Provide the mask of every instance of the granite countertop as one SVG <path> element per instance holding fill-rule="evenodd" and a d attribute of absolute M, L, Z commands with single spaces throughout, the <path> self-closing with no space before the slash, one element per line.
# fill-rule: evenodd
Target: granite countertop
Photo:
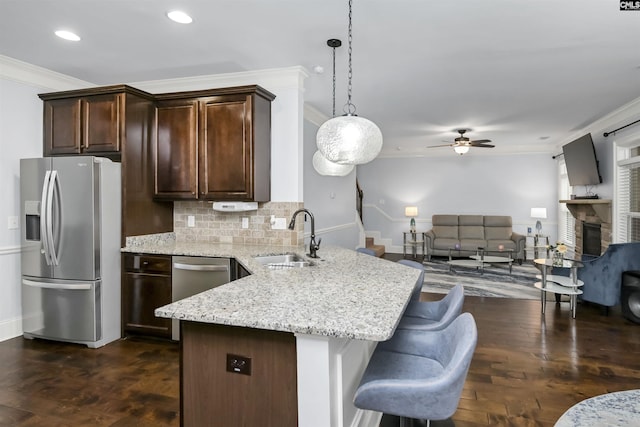
<path fill-rule="evenodd" d="M 183 320 L 342 338 L 383 341 L 391 337 L 409 299 L 420 272 L 416 269 L 351 250 L 333 246 L 322 246 L 318 252 L 319 259 L 307 258 L 314 266 L 281 270 L 271 270 L 254 260 L 255 256 L 272 254 L 295 253 L 304 257 L 305 247 L 186 243 L 176 242 L 168 232 L 164 235 L 145 236 L 141 238 L 128 238 L 123 252 L 214 257 L 233 257 L 245 267 L 252 275 L 156 309 L 155 316 Z"/>
<path fill-rule="evenodd" d="M 566 411 L 556 423 L 554 427 L 595 427 L 602 426 L 613 427 L 617 426 L 621 427 L 625 427 L 637 425 L 640 418 L 640 390 L 634 389 L 609 393 L 597 396 L 581 401 Z"/>

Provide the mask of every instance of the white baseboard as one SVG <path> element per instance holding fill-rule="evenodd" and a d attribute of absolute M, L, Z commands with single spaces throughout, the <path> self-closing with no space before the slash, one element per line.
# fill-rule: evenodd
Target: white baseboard
<path fill-rule="evenodd" d="M 23 335 L 22 326 L 22 319 L 18 317 L 19 318 L 8 319 L 0 322 L 0 342 L 8 340 Z"/>

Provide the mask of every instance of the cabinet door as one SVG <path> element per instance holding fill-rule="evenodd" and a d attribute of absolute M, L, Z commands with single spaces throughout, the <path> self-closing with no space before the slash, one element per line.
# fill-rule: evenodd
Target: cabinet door
<path fill-rule="evenodd" d="M 109 94 L 103 95 L 90 96 L 82 99 L 82 152 L 88 154 L 114 152 L 118 152 L 120 149 L 123 121 L 123 94 Z"/>
<path fill-rule="evenodd" d="M 251 112 L 251 95 L 234 95 L 216 97 L 204 100 L 201 104 L 199 161 L 200 173 L 199 178 L 200 198 L 216 200 L 253 200 L 253 155 Z"/>
<path fill-rule="evenodd" d="M 80 98 L 66 98 L 64 99 L 50 100 L 44 102 L 44 145 L 43 150 L 44 156 L 59 155 L 80 154 L 81 150 L 81 102 Z"/>
<path fill-rule="evenodd" d="M 130 332 L 171 338 L 171 319 L 159 318 L 154 315 L 154 310 L 171 302 L 171 277 L 167 275 L 126 272 L 124 276 L 123 287 L 123 327 L 125 332 Z"/>
<path fill-rule="evenodd" d="M 155 196 L 159 198 L 176 199 L 197 199 L 198 172 L 197 157 L 197 149 L 198 143 L 197 132 L 198 109 L 196 100 L 179 101 L 168 101 L 157 104 L 157 112 L 155 182 Z"/>

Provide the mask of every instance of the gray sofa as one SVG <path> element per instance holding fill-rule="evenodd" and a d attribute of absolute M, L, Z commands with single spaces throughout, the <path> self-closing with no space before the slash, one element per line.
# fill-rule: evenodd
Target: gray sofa
<path fill-rule="evenodd" d="M 525 256 L 526 236 L 512 232 L 512 220 L 510 216 L 482 215 L 432 215 L 432 229 L 424 233 L 427 257 L 431 260 L 431 256 L 448 256 L 452 248 L 460 248 L 451 252 L 452 256 L 468 256 L 477 253 L 478 248 L 482 247 L 489 251 L 499 251 L 500 245 L 505 249 L 513 249 L 513 258 L 521 263 Z"/>

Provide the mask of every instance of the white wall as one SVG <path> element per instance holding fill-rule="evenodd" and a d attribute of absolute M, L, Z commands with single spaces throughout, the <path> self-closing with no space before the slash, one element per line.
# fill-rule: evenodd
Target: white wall
<path fill-rule="evenodd" d="M 8 230 L 8 218 L 12 216 L 20 217 L 19 198 L 19 158 L 40 157 L 42 153 L 42 104 L 37 95 L 41 88 L 0 78 L 0 145 L 2 152 L 0 160 L 0 270 L 2 277 L 0 284 L 0 341 L 21 334 L 20 249 L 20 229 Z"/>
<path fill-rule="evenodd" d="M 464 156 L 454 154 L 417 158 L 379 158 L 366 165 L 359 166 L 357 171 L 359 183 L 364 193 L 364 208 L 363 222 L 367 231 L 380 231 L 383 238 L 391 238 L 395 249 L 402 244 L 402 232 L 409 230 L 409 218 L 404 216 L 404 206 L 417 206 L 419 215 L 416 219 L 417 231 L 426 231 L 431 228 L 431 216 L 435 214 L 458 214 L 511 215 L 516 232 L 526 234 L 528 227 L 534 227 L 535 220 L 530 218 L 530 208 L 535 207 L 547 207 L 548 217 L 543 223 L 543 231 L 555 239 L 557 219 L 556 208 L 558 204 L 556 163 L 549 154 L 520 154 L 508 155 L 474 154 L 473 150 Z"/>
<path fill-rule="evenodd" d="M 322 238 L 321 252 L 323 244 L 330 244 L 352 249 L 357 248 L 359 230 L 355 221 L 356 217 L 356 174 L 355 170 L 345 177 L 322 176 L 316 172 L 312 165 L 312 157 L 317 149 L 316 142 L 316 134 L 319 126 L 311 121 L 304 120 L 304 154 L 303 158 L 304 180 L 304 206 L 314 214 L 316 230 L 316 235 Z M 307 221 L 305 225 L 305 236 L 310 232 L 310 225 Z"/>

